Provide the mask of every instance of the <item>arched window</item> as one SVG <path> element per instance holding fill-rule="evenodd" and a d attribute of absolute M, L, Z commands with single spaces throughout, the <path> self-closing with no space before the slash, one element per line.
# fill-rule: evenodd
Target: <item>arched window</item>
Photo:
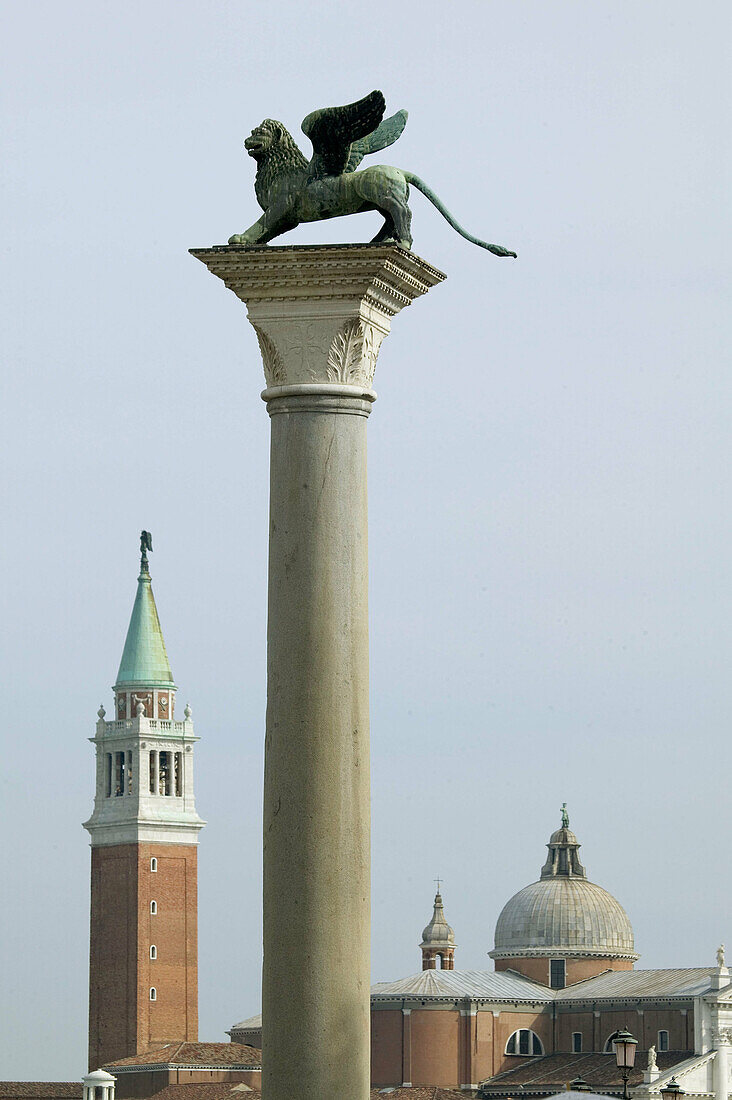
<path fill-rule="evenodd" d="M 435 954 L 435 969 L 443 969 L 443 956 L 440 954 Z"/>
<path fill-rule="evenodd" d="M 149 996 L 150 1001 L 156 1001 L 157 997 L 156 987 L 150 987 Z"/>
<path fill-rule="evenodd" d="M 608 1036 L 603 1049 L 603 1053 L 608 1054 L 613 1054 L 615 1053 L 613 1044 L 619 1032 L 616 1030 Z"/>
<path fill-rule="evenodd" d="M 659 1052 L 665 1052 L 669 1050 L 669 1032 L 666 1030 L 658 1030 L 658 1041 L 657 1048 Z"/>
<path fill-rule="evenodd" d="M 534 1032 L 529 1029 L 521 1029 L 514 1032 L 508 1040 L 505 1050 L 506 1055 L 529 1056 L 542 1056 L 544 1053 L 544 1049 L 540 1039 Z"/>
<path fill-rule="evenodd" d="M 156 945 L 150 945 L 150 960 L 157 960 L 157 950 Z"/>
<path fill-rule="evenodd" d="M 150 861 L 150 868 L 151 872 L 157 872 L 158 868 L 157 863 L 157 857 L 152 857 Z"/>
<path fill-rule="evenodd" d="M 151 900 L 150 905 L 150 914 L 152 915 L 156 915 L 157 913 L 157 903 L 155 900 Z"/>

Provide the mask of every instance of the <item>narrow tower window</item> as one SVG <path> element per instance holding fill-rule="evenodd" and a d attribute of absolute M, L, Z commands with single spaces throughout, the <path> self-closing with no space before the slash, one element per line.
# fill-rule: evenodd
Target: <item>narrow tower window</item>
<path fill-rule="evenodd" d="M 171 775 L 170 758 L 171 754 L 167 751 L 159 751 L 159 795 L 170 795 L 171 791 Z"/>
<path fill-rule="evenodd" d="M 157 758 L 157 754 L 155 750 L 151 750 L 149 754 L 149 791 L 152 795 L 156 793 L 156 778 Z"/>
<path fill-rule="evenodd" d="M 150 905 L 150 915 L 157 915 L 157 903 L 155 900 L 151 900 Z"/>
<path fill-rule="evenodd" d="M 149 995 L 150 1001 L 156 1001 L 157 997 L 157 992 L 155 987 L 150 987 L 150 990 Z"/>
<path fill-rule="evenodd" d="M 669 1050 L 669 1034 L 668 1030 L 659 1030 L 658 1035 L 658 1052 L 665 1052 Z"/>
<path fill-rule="evenodd" d="M 183 777 L 182 775 L 183 761 L 181 752 L 175 752 L 175 792 L 176 796 L 181 797 L 183 793 Z"/>
<path fill-rule="evenodd" d="M 150 945 L 150 960 L 157 960 L 157 950 L 156 945 Z"/>
<path fill-rule="evenodd" d="M 132 764 L 132 752 L 128 750 L 127 755 L 127 793 L 131 795 L 132 791 L 133 765 Z"/>
<path fill-rule="evenodd" d="M 566 982 L 566 961 L 563 959 L 552 959 L 550 963 L 550 984 L 552 989 L 561 989 L 565 988 Z"/>
<path fill-rule="evenodd" d="M 120 797 L 124 795 L 125 779 L 125 752 L 115 752 L 115 771 L 114 792 L 115 796 Z"/>
<path fill-rule="evenodd" d="M 157 857 L 152 857 L 150 861 L 150 868 L 151 872 L 157 872 L 158 868 L 157 863 Z"/>
<path fill-rule="evenodd" d="M 112 782 L 113 762 L 112 753 L 106 753 L 106 764 L 105 769 L 106 773 L 105 778 L 105 787 L 106 797 L 111 797 L 112 791 Z"/>
<path fill-rule="evenodd" d="M 573 1032 L 572 1037 L 572 1045 L 573 1053 L 582 1053 L 582 1043 L 583 1039 L 582 1032 Z"/>

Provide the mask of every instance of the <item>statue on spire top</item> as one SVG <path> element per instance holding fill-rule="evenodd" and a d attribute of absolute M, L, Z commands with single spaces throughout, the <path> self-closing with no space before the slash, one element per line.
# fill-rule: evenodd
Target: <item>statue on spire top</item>
<path fill-rule="evenodd" d="M 561 809 L 561 816 L 562 828 L 569 828 L 569 817 L 567 809 L 567 803 L 563 802 Z"/>

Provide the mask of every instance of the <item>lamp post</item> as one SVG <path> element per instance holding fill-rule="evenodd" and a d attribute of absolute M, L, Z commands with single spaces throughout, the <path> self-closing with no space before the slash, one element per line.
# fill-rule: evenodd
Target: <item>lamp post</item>
<path fill-rule="evenodd" d="M 659 1091 L 664 1100 L 675 1100 L 685 1094 L 684 1090 L 681 1089 L 675 1077 L 672 1077 L 665 1087 L 661 1088 Z"/>
<path fill-rule="evenodd" d="M 635 1055 L 638 1042 L 626 1028 L 618 1031 L 613 1039 L 613 1045 L 615 1053 L 617 1066 L 622 1071 L 623 1087 L 623 1100 L 629 1100 L 628 1082 L 629 1072 L 634 1067 Z"/>

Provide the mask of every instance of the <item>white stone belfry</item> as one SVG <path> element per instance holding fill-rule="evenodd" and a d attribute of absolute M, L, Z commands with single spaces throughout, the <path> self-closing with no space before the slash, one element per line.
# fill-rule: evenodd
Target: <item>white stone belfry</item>
<path fill-rule="evenodd" d="M 256 248 L 224 247 L 191 251 L 245 303 L 258 338 L 267 386 L 263 394 L 272 421 L 268 630 L 268 685 L 264 805 L 263 1097 L 267 1100 L 367 1100 L 369 1095 L 370 877 L 366 439 L 366 421 L 375 397 L 373 383 L 377 354 L 394 315 L 445 277 L 414 254 L 393 244 Z"/>

